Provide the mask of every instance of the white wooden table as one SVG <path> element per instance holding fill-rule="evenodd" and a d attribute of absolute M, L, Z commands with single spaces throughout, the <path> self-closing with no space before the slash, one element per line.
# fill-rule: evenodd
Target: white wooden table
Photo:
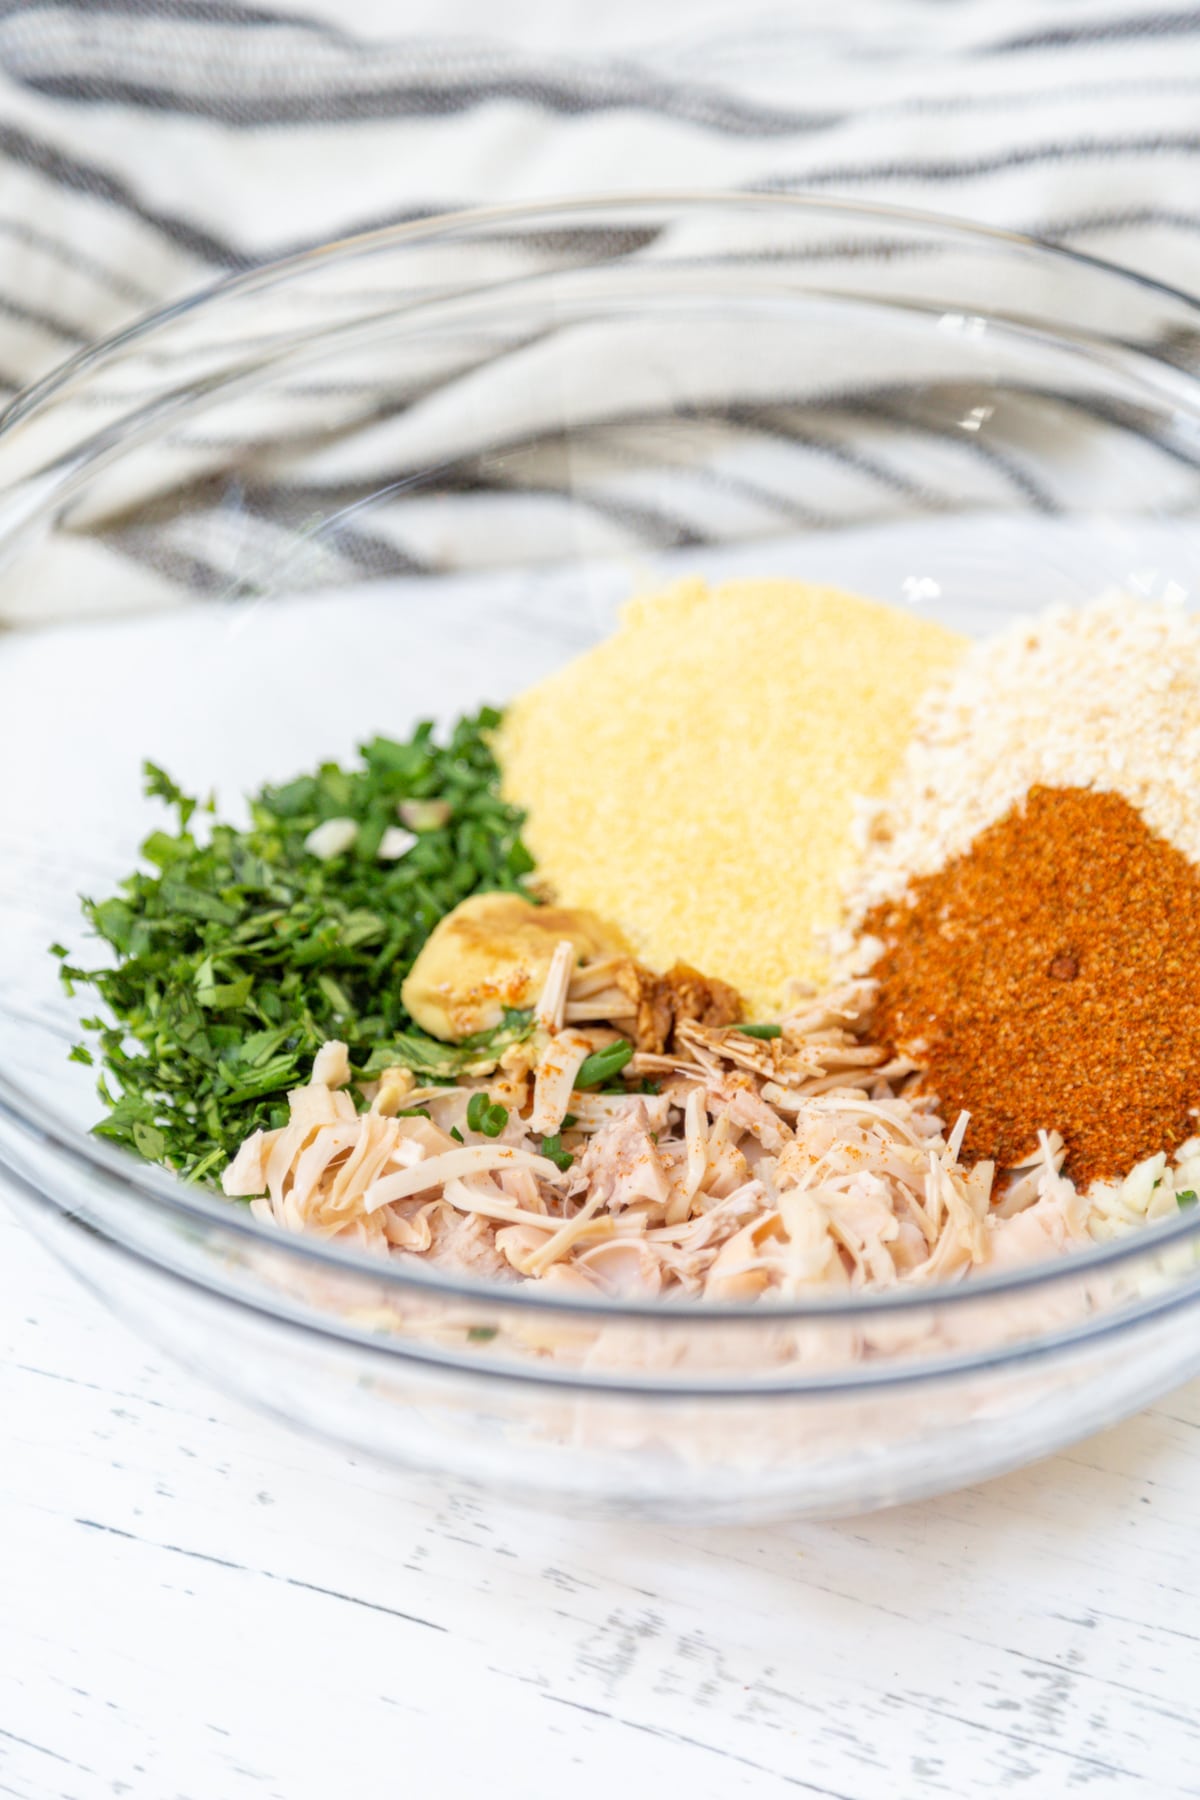
<path fill-rule="evenodd" d="M 856 1522 L 757 1529 L 617 1528 L 527 1514 L 307 1442 L 226 1400 L 140 1346 L 1 1211 L 0 1793 L 24 1800 L 393 1800 L 638 1800 L 664 1792 L 695 1800 L 806 1794 L 850 1800 L 1107 1797 L 1200 1795 L 1200 1383 L 1061 1457 L 982 1488 Z"/>

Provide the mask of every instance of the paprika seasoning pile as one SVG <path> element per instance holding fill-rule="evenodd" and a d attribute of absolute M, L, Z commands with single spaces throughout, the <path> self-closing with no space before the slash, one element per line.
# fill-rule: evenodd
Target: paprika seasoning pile
<path fill-rule="evenodd" d="M 875 1035 L 919 1063 L 923 1090 L 937 1095 L 944 1119 L 971 1114 L 964 1155 L 1012 1169 L 1037 1155 L 1039 1130 L 1058 1130 L 1066 1145 L 1065 1171 L 1078 1187 L 1126 1175 L 1139 1161 L 1161 1150 L 1171 1154 L 1196 1133 L 1200 1088 L 1200 872 L 1183 853 L 1148 827 L 1138 810 L 1119 793 L 1084 787 L 1036 787 L 938 871 L 913 878 L 903 898 L 877 903 L 863 925 L 884 947 L 871 972 L 879 983 Z"/>

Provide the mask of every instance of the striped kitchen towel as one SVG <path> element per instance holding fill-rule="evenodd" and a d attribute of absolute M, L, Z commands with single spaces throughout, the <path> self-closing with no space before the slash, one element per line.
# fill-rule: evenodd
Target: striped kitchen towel
<path fill-rule="evenodd" d="M 733 188 L 883 199 L 1005 225 L 1124 263 L 1168 283 L 1200 293 L 1200 8 L 1132 0 L 855 0 L 838 10 L 822 4 L 723 4 L 612 0 L 607 4 L 417 0 L 294 0 L 290 5 L 219 0 L 19 0 L 0 7 L 0 388 L 10 393 L 149 307 L 320 239 L 481 203 L 668 188 Z M 163 530 L 129 529 L 122 548 L 155 575 L 142 596 L 150 604 L 170 593 L 172 546 Z M 423 566 L 421 545 L 392 543 L 373 572 Z M 210 589 L 225 592 L 234 574 L 213 527 Z"/>

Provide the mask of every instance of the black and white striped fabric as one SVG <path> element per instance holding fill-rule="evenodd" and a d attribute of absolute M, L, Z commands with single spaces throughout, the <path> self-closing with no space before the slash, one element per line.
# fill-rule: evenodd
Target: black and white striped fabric
<path fill-rule="evenodd" d="M 1200 292 L 1200 9 L 1126 0 L 852 0 L 850 5 L 688 5 L 614 0 L 609 4 L 409 0 L 294 0 L 289 6 L 213 0 L 19 0 L 0 7 L 0 385 L 12 393 L 68 355 L 158 303 L 316 240 L 479 203 L 656 189 L 735 188 L 884 199 L 1012 227 L 1118 261 L 1186 290 Z M 122 547 L 154 573 L 145 602 L 167 591 L 170 559 L 194 552 L 133 531 Z M 421 567 L 420 531 L 382 550 L 381 570 Z M 206 547 L 215 592 L 225 579 L 216 520 Z"/>

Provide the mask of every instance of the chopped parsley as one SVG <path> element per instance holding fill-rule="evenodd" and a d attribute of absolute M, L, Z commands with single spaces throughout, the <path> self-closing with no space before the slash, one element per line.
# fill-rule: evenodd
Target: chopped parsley
<path fill-rule="evenodd" d="M 82 900 L 86 923 L 114 954 L 107 965 L 80 967 L 60 944 L 54 947 L 67 988 L 92 987 L 109 1015 L 82 1021 L 95 1038 L 103 1071 L 98 1086 L 108 1111 L 96 1132 L 196 1180 L 218 1171 L 252 1130 L 286 1122 L 288 1090 L 307 1081 L 314 1054 L 327 1038 L 344 1040 L 357 1074 L 367 1078 L 397 1064 L 436 1082 L 490 1069 L 503 1048 L 531 1034 L 532 1015 L 512 1012 L 498 1029 L 456 1045 L 442 1044 L 415 1030 L 400 1001 L 400 985 L 433 926 L 464 898 L 485 889 L 521 892 L 534 863 L 520 837 L 522 814 L 498 798 L 498 769 L 487 737 L 500 715 L 486 707 L 438 744 L 427 721 L 405 742 L 378 737 L 361 748 L 361 763 L 345 768 L 330 762 L 281 786 L 265 786 L 250 802 L 251 823 L 245 830 L 214 819 L 203 832 L 194 828 L 202 808 L 154 764 L 145 764 L 146 792 L 175 809 L 174 828 L 155 829 L 141 846 L 145 863 L 111 897 Z M 322 857 L 305 844 L 310 834 L 331 820 L 353 820 L 355 840 L 339 853 Z M 403 807 L 418 821 L 416 842 L 396 860 L 382 861 L 377 852 Z M 93 1052 L 81 1044 L 72 1054 L 87 1063 Z"/>

